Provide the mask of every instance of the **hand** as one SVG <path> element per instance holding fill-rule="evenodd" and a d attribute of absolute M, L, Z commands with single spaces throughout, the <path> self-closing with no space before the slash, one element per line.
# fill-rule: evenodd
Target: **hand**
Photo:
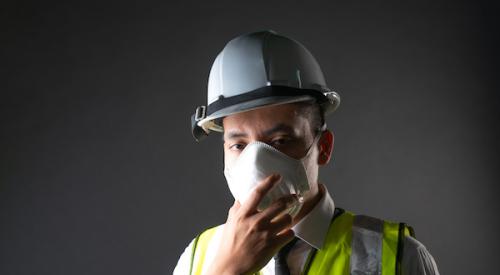
<path fill-rule="evenodd" d="M 209 270 L 209 274 L 247 274 L 256 272 L 266 265 L 272 257 L 283 246 L 294 238 L 294 233 L 291 229 L 292 221 L 292 217 L 288 214 L 280 214 L 296 199 L 296 195 L 289 195 L 281 198 L 272 203 L 269 207 L 261 212 L 257 212 L 257 207 L 262 199 L 272 187 L 280 182 L 281 176 L 277 175 L 271 175 L 259 183 L 246 201 L 241 205 L 237 200 L 229 210 L 228 218 L 223 229 L 222 240 L 213 264 Z"/>

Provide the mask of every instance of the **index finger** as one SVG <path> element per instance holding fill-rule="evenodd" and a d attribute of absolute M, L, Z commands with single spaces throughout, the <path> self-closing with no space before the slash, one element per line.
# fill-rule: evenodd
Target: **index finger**
<path fill-rule="evenodd" d="M 272 174 L 274 175 L 269 176 L 257 185 L 248 198 L 241 206 L 241 210 L 243 213 L 250 214 L 257 212 L 257 207 L 263 198 L 270 190 L 281 178 L 281 176 L 277 174 Z"/>

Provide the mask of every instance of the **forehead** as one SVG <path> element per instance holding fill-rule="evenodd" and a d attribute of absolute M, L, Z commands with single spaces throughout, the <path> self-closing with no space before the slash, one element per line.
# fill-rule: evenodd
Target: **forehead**
<path fill-rule="evenodd" d="M 269 106 L 260 108 L 253 110 L 227 116 L 223 119 L 224 135 L 224 139 L 238 134 L 248 136 L 263 136 L 271 134 L 275 132 L 290 132 L 290 134 L 300 135 L 304 135 L 307 131 L 310 122 L 300 106 L 296 104 L 281 104 L 283 105 Z"/>

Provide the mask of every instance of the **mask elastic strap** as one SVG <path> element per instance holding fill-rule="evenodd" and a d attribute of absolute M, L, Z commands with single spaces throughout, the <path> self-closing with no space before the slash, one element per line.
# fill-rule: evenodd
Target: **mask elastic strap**
<path fill-rule="evenodd" d="M 313 146 L 317 141 L 321 135 L 325 130 L 326 128 L 326 124 L 323 124 L 323 125 L 320 130 L 316 132 L 315 136 L 311 144 L 308 148 L 305 155 L 300 159 L 302 159 L 306 158 L 310 153 L 311 149 Z"/>

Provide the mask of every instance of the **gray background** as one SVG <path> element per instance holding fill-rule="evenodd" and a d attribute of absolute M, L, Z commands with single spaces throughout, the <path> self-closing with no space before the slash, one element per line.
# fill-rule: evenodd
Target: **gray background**
<path fill-rule="evenodd" d="M 2 3 L 0 18 L 1 59 L 0 221 L 0 274 L 170 274 L 185 246 L 201 229 L 224 222 L 231 198 L 222 173 L 222 150 L 219 135 L 197 144 L 190 135 L 189 118 L 195 107 L 205 103 L 206 84 L 211 63 L 228 40 L 240 34 L 269 28 L 301 41 L 319 60 L 330 86 L 341 94 L 343 100 L 339 110 L 327 120 L 335 135 L 334 161 L 321 171 L 321 179 L 328 187 L 337 205 L 352 211 L 409 223 L 416 228 L 417 236 L 434 255 L 442 274 L 493 274 L 498 272 L 498 170 L 498 54 L 497 8 L 480 2 L 434 1 L 403 4 L 399 1 L 340 1 L 297 3 L 206 1 L 202 3 L 164 1 L 160 4 L 133 3 L 29 4 L 18 2 Z"/>

